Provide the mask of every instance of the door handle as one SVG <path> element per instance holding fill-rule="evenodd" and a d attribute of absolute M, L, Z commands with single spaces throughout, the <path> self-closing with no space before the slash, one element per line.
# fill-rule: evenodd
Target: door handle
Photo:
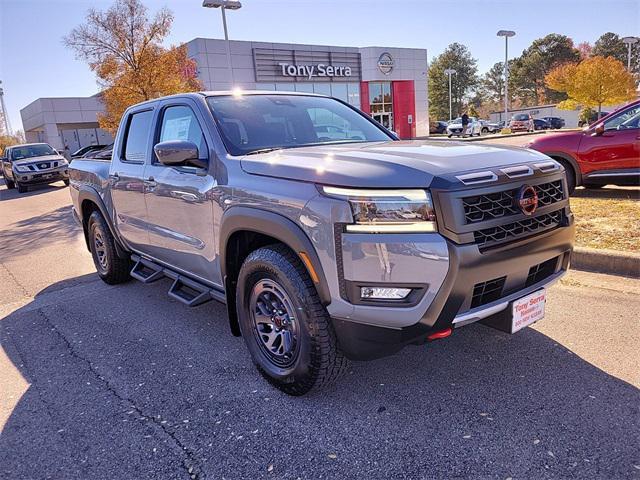
<path fill-rule="evenodd" d="M 153 176 L 151 176 L 144 180 L 144 184 L 149 187 L 153 187 L 157 186 L 157 182 L 155 181 Z"/>
<path fill-rule="evenodd" d="M 109 174 L 109 179 L 111 184 L 114 185 L 118 182 L 119 182 L 120 178 L 119 174 L 117 172 L 115 173 Z"/>

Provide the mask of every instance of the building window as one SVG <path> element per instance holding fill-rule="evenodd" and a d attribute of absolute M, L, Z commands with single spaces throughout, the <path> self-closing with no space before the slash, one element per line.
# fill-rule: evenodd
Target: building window
<path fill-rule="evenodd" d="M 371 113 L 384 113 L 382 112 L 391 113 L 392 111 L 392 105 L 391 82 L 369 82 L 369 100 Z"/>

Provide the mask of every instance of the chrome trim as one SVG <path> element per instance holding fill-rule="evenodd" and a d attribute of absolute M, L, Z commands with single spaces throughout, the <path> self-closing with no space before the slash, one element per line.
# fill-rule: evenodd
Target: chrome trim
<path fill-rule="evenodd" d="M 526 165 L 520 166 L 508 167 L 500 169 L 500 171 L 510 178 L 515 178 L 527 176 L 531 175 L 534 173 L 532 168 Z"/>
<path fill-rule="evenodd" d="M 585 176 L 585 178 L 602 177 L 609 177 L 628 176 L 639 176 L 640 172 L 630 172 L 622 173 L 624 172 L 620 172 L 618 173 L 599 173 L 589 174 Z"/>
<path fill-rule="evenodd" d="M 498 180 L 498 176 L 494 172 L 490 171 L 485 171 L 483 172 L 478 172 L 462 175 L 456 176 L 456 178 L 466 185 L 474 185 L 482 183 L 493 182 Z"/>
<path fill-rule="evenodd" d="M 489 304 L 485 305 L 456 316 L 452 322 L 455 328 L 458 328 L 478 321 L 505 310 L 511 302 L 542 288 L 547 288 L 560 279 L 566 272 L 566 270 L 562 270 L 544 280 L 524 289 L 507 296 Z"/>

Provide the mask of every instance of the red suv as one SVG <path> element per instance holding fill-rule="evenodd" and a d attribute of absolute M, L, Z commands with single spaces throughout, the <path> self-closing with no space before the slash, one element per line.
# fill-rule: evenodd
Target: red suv
<path fill-rule="evenodd" d="M 565 167 L 570 192 L 580 185 L 590 188 L 600 188 L 606 184 L 623 185 L 640 185 L 640 100 L 637 100 L 604 117 L 594 124 L 581 131 L 568 132 L 541 136 L 531 141 L 527 147 L 543 153 L 560 162 Z"/>
<path fill-rule="evenodd" d="M 511 119 L 509 124 L 509 128 L 514 132 L 520 131 L 524 131 L 533 132 L 535 128 L 534 120 L 529 113 L 521 113 L 513 115 Z"/>

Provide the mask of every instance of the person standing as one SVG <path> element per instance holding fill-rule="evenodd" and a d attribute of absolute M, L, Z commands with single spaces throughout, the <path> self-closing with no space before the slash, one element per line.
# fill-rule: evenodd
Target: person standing
<path fill-rule="evenodd" d="M 469 117 L 465 110 L 461 117 L 462 123 L 462 130 L 461 135 L 463 139 L 464 137 L 465 139 L 467 130 L 469 123 Z"/>

